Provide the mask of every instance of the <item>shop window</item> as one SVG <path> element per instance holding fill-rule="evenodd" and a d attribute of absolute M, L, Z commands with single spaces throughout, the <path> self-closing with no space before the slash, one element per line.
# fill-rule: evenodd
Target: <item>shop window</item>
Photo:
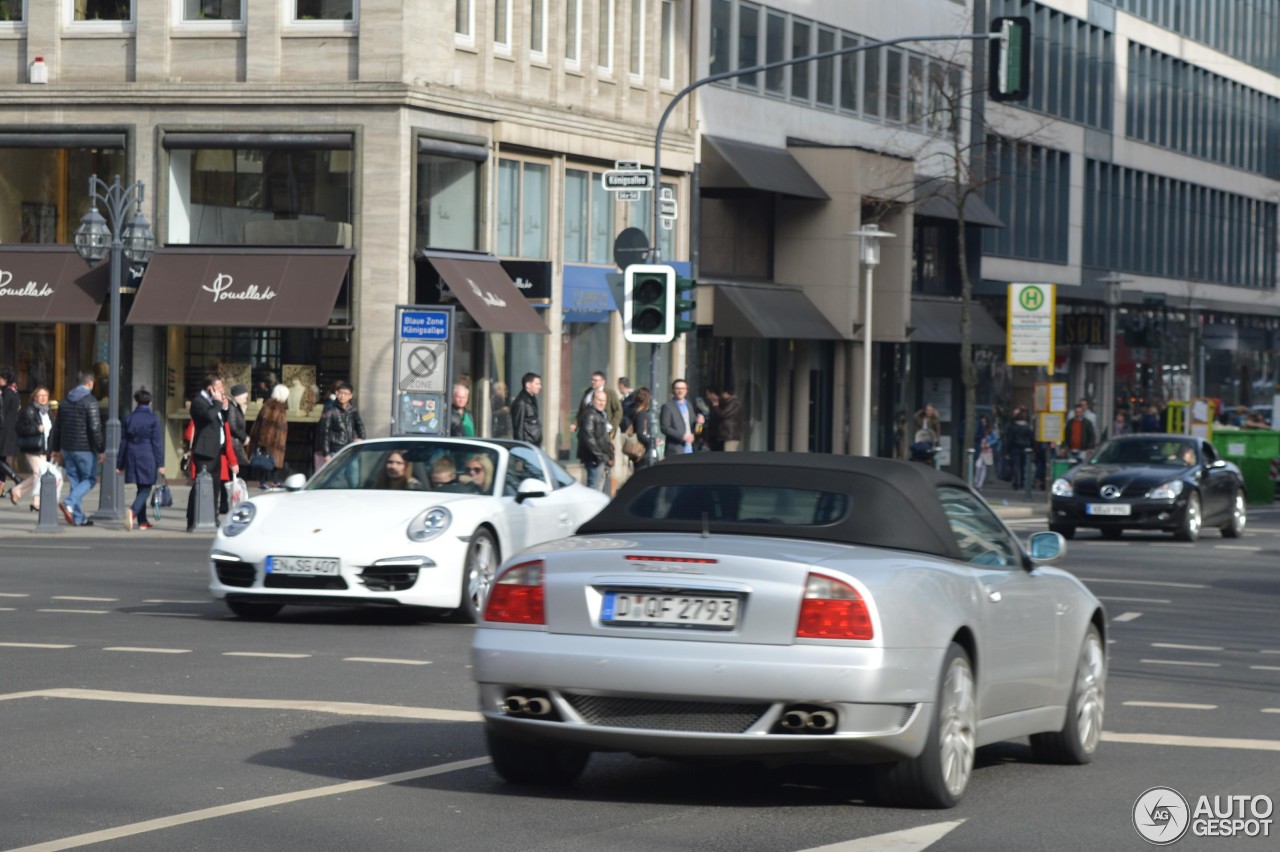
<path fill-rule="evenodd" d="M 418 156 L 418 174 L 415 247 L 474 251 L 479 249 L 481 162 L 450 157 L 421 151 Z"/>
<path fill-rule="evenodd" d="M 178 188 L 170 197 L 167 241 L 171 244 L 230 245 L 351 245 L 353 152 L 347 149 L 265 148 L 206 148 L 172 150 L 169 157 L 173 184 Z"/>
<path fill-rule="evenodd" d="M 496 246 L 498 254 L 506 257 L 549 258 L 547 230 L 549 195 L 549 165 L 510 159 L 503 159 L 499 161 Z"/>
<path fill-rule="evenodd" d="M 123 148 L 54 148 L 4 147 L 0 140 L 0 244 L 37 243 L 70 244 L 79 220 L 89 209 L 87 190 L 90 175 L 96 174 L 108 181 L 115 175 L 124 176 L 126 166 Z"/>
<path fill-rule="evenodd" d="M 577 460 L 577 434 L 570 431 L 570 424 L 576 424 L 581 402 L 593 372 L 598 370 L 609 371 L 609 322 L 565 323 L 561 341 L 560 429 L 556 441 L 557 458 L 562 461 Z M 616 375 L 608 375 L 610 386 L 616 388 Z"/>
<path fill-rule="evenodd" d="M 175 19 L 183 24 L 243 24 L 245 20 L 245 0 L 175 0 L 174 4 L 176 8 Z"/>

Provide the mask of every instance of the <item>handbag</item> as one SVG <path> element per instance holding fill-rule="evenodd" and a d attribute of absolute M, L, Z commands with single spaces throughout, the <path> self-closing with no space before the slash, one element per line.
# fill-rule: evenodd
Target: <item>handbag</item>
<path fill-rule="evenodd" d="M 152 507 L 157 510 L 164 508 L 169 508 L 173 506 L 173 498 L 171 490 L 167 483 L 167 479 L 164 475 L 160 475 L 152 491 L 151 500 Z"/>
<path fill-rule="evenodd" d="M 625 435 L 622 447 L 622 453 L 633 462 L 637 462 L 643 459 L 647 452 L 645 445 L 635 436 L 634 427 L 629 427 Z"/>
<path fill-rule="evenodd" d="M 274 458 L 273 455 L 260 446 L 256 446 L 249 461 L 249 466 L 252 471 L 265 475 L 269 475 L 275 468 Z"/>

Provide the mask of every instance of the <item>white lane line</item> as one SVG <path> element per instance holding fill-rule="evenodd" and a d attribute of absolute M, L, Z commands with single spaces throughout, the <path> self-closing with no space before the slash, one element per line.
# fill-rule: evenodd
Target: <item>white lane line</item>
<path fill-rule="evenodd" d="M 1264 654 L 1275 655 L 1280 654 L 1280 649 L 1261 649 L 1259 653 Z"/>
<path fill-rule="evenodd" d="M 10 612 L 17 611 L 17 609 L 13 607 L 0 607 L 0 611 L 6 611 Z"/>
<path fill-rule="evenodd" d="M 23 598 L 30 597 L 30 595 L 25 593 L 0 593 L 0 597 L 9 598 Z"/>
<path fill-rule="evenodd" d="M 71 688 L 60 688 L 7 694 L 0 694 L 0 700 L 33 697 L 48 697 L 161 705 L 249 709 L 293 710 L 348 715 L 458 722 L 480 722 L 483 717 L 479 712 L 393 705 L 384 705 L 348 702 L 225 698 L 125 692 Z"/>
<path fill-rule="evenodd" d="M 1216 651 L 1221 651 L 1225 649 L 1220 646 L 1209 646 L 1193 645 L 1170 643 L 1151 643 L 1151 647 L 1158 648 L 1185 650 Z"/>
<path fill-rule="evenodd" d="M 1158 659 L 1142 659 L 1140 662 L 1147 664 L 1199 667 L 1221 667 L 1220 663 L 1211 662 L 1189 661 L 1162 660 Z"/>
<path fill-rule="evenodd" d="M 1160 548 L 1180 548 L 1184 549 L 1193 548 L 1197 545 L 1190 543 L 1152 543 L 1148 546 Z"/>
<path fill-rule="evenodd" d="M 1214 549 L 1222 549 L 1252 552 L 1259 552 L 1264 549 L 1256 546 L 1238 545 L 1220 545 L 1214 545 Z"/>
<path fill-rule="evenodd" d="M 409 665 L 430 665 L 431 661 L 404 659 L 362 657 L 352 657 L 348 658 L 343 658 L 343 661 Z"/>
<path fill-rule="evenodd" d="M 1280 671 L 1280 666 L 1260 665 L 1250 665 L 1249 668 L 1253 670 L 1266 671 Z"/>
<path fill-rule="evenodd" d="M 118 602 L 120 598 L 108 597 L 72 596 L 60 595 L 55 595 L 50 598 L 51 600 L 68 601 L 93 602 Z"/>
<path fill-rule="evenodd" d="M 1260 712 L 1271 714 L 1280 714 L 1280 708 L 1262 708 Z"/>
<path fill-rule="evenodd" d="M 1107 601 L 1141 603 L 1170 604 L 1172 600 L 1166 599 L 1154 599 L 1127 597 L 1120 597 L 1112 596 L 1106 597 L 1102 596 L 1098 596 L 1098 600 Z"/>
<path fill-rule="evenodd" d="M 250 657 L 272 658 L 287 659 L 299 659 L 311 657 L 311 654 L 303 653 L 284 653 L 262 652 L 224 652 L 223 656 Z"/>
<path fill-rule="evenodd" d="M 42 543 L 40 544 L 24 544 L 16 543 L 6 540 L 5 545 L 5 549 L 19 548 L 49 550 L 89 550 L 93 547 L 86 545 L 55 545 Z"/>
<path fill-rule="evenodd" d="M 880 850 L 893 850 L 893 852 L 923 852 L 964 823 L 964 819 L 916 827 L 873 836 L 863 837 L 799 851 L 797 852 L 876 852 Z"/>
<path fill-rule="evenodd" d="M 1081 582 L 1092 583 L 1116 583 L 1128 585 L 1138 585 L 1153 586 L 1175 588 L 1198 589 L 1207 589 L 1207 585 L 1201 584 L 1159 581 L 1095 578 L 1090 578 L 1080 577 Z"/>
<path fill-rule="evenodd" d="M 130 615 L 139 616 L 183 617 L 198 618 L 203 617 L 202 613 L 179 612 L 149 611 L 139 611 L 130 613 Z"/>
<path fill-rule="evenodd" d="M 1141 617 L 1142 613 L 1138 612 L 1125 612 L 1111 619 L 1112 622 L 1129 622 Z"/>
<path fill-rule="evenodd" d="M 1168 702 L 1144 701 L 1124 701 L 1123 706 L 1169 709 L 1206 710 L 1212 710 L 1217 709 L 1218 705 Z"/>
<path fill-rule="evenodd" d="M 63 614 L 108 614 L 108 610 L 69 609 L 57 608 L 43 608 L 35 610 L 40 613 Z"/>
<path fill-rule="evenodd" d="M 144 599 L 143 603 L 152 604 L 201 604 L 210 603 L 210 600 L 192 600 L 170 599 Z"/>
<path fill-rule="evenodd" d="M 24 643 L 16 642 L 0 642 L 0 647 L 23 648 L 48 649 L 68 649 L 76 647 L 75 645 L 65 644 Z"/>
<path fill-rule="evenodd" d="M 164 654 L 183 654 L 192 653 L 191 649 L 163 648 L 150 648 L 123 646 L 114 646 L 110 647 L 103 647 L 103 651 Z"/>
<path fill-rule="evenodd" d="M 1189 747 L 1269 751 L 1280 752 L 1280 740 L 1259 740 L 1255 739 L 1198 737 L 1176 735 L 1129 733 L 1122 733 L 1103 731 L 1102 740 L 1109 742 L 1148 745 L 1165 745 Z M 1273 710 L 1263 710 L 1263 712 L 1280 712 L 1280 708 Z"/>
<path fill-rule="evenodd" d="M 366 779 L 253 799 L 120 826 L 15 849 L 10 852 L 52 852 L 100 843 L 216 818 L 330 796 L 336 796 L 477 767 L 490 763 L 490 759 L 485 757 L 458 761 L 446 764 Z"/>

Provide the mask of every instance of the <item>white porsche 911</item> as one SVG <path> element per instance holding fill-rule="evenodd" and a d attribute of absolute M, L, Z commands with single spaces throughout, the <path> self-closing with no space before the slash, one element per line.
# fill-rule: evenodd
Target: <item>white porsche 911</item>
<path fill-rule="evenodd" d="M 526 547 L 570 535 L 609 502 L 605 494 L 586 488 L 540 450 L 523 442 L 473 439 L 402 437 L 363 441 L 345 448 L 308 482 L 300 473 L 286 480 L 286 490 L 266 493 L 239 504 L 223 522 L 210 552 L 210 589 L 237 617 L 272 618 L 286 605 L 379 605 L 424 607 L 466 622 L 476 618 L 501 559 Z"/>

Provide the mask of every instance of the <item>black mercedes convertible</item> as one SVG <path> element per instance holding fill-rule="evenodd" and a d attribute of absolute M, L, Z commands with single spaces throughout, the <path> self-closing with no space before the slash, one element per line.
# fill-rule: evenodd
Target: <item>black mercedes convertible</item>
<path fill-rule="evenodd" d="M 1078 527 L 1098 528 L 1105 537 L 1119 537 L 1125 529 L 1171 531 L 1179 540 L 1195 542 L 1204 526 L 1218 527 L 1224 537 L 1240 537 L 1246 525 L 1245 488 L 1239 467 L 1221 458 L 1210 442 L 1194 436 L 1155 434 L 1121 436 L 1102 444 L 1088 459 L 1051 483 L 1050 529 L 1070 539 Z"/>

